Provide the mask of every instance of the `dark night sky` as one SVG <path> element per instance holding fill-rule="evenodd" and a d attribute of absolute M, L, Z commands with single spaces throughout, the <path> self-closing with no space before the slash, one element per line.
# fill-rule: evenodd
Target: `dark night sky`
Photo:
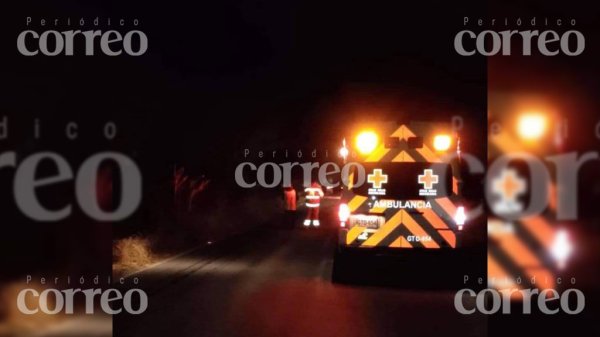
<path fill-rule="evenodd" d="M 361 116 L 386 115 L 396 120 L 399 112 L 433 117 L 458 112 L 476 117 L 479 122 L 485 117 L 485 60 L 481 58 L 462 58 L 452 50 L 452 37 L 459 28 L 463 12 L 475 12 L 481 6 L 467 5 L 463 8 L 447 5 L 384 3 L 373 2 L 355 5 L 345 2 L 217 1 L 191 4 L 124 4 L 120 2 L 104 2 L 100 5 L 43 5 L 36 10 L 23 9 L 11 18 L 7 36 L 10 40 L 23 29 L 25 17 L 71 18 L 103 16 L 137 18 L 141 21 L 140 27 L 149 37 L 149 52 L 141 57 L 84 57 L 24 58 L 14 50 L 9 50 L 10 61 L 7 110 L 20 117 L 26 133 L 30 127 L 27 121 L 32 116 L 48 119 L 71 119 L 90 121 L 91 127 L 110 118 L 120 119 L 125 138 L 119 145 L 148 157 L 155 167 L 178 161 L 217 174 L 222 171 L 222 162 L 246 147 L 256 147 L 257 138 L 270 135 L 264 142 L 276 143 L 281 147 L 312 147 L 341 138 L 342 128 L 332 130 L 331 125 L 348 120 L 347 114 Z M 359 111 L 353 103 L 360 100 L 366 111 Z"/>

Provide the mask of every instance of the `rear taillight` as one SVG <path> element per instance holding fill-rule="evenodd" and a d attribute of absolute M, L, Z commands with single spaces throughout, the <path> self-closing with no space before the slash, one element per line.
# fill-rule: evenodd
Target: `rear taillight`
<path fill-rule="evenodd" d="M 466 217 L 465 210 L 463 206 L 459 206 L 458 208 L 457 206 L 456 212 L 454 218 L 455 222 L 458 227 L 459 230 L 462 230 L 464 225 L 465 225 Z"/>
<path fill-rule="evenodd" d="M 339 205 L 339 210 L 338 214 L 340 222 L 341 222 L 341 226 L 344 227 L 350 215 L 350 210 L 347 204 L 343 203 Z"/>
<path fill-rule="evenodd" d="M 557 233 L 552 244 L 551 249 L 551 253 L 557 262 L 559 269 L 563 269 L 566 267 L 566 263 L 572 252 L 573 248 L 571 241 L 567 232 L 563 228 L 557 232 Z"/>

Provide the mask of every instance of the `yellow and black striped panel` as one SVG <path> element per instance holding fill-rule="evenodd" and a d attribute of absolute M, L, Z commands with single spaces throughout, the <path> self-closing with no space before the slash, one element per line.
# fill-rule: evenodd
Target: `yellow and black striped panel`
<path fill-rule="evenodd" d="M 391 148 L 386 148 L 385 144 L 379 144 L 377 148 L 370 155 L 365 158 L 365 162 L 422 162 L 437 163 L 441 162 L 440 157 L 424 142 L 423 147 L 415 149 L 408 146 L 408 139 L 417 136 L 414 132 L 405 125 L 402 125 L 391 134 L 391 137 L 399 137 L 399 143 L 397 147 Z M 433 134 L 429 137 L 421 136 L 424 140 L 426 139 L 433 138 Z"/>
<path fill-rule="evenodd" d="M 549 208 L 542 214 L 523 218 L 513 221 L 504 221 L 492 216 L 488 217 L 488 279 L 490 286 L 499 289 L 515 288 L 513 280 L 519 278 L 523 283 L 517 287 L 536 288 L 556 288 L 556 278 L 558 274 L 558 270 L 549 253 L 551 245 L 555 235 L 554 213 L 556 209 L 556 186 L 555 182 L 549 182 Z M 507 153 L 515 153 L 527 150 L 524 146 L 506 132 L 490 135 L 488 146 L 488 152 L 490 160 Z"/>
<path fill-rule="evenodd" d="M 364 248 L 375 247 L 406 248 L 426 248 L 430 249 L 447 248 L 456 248 L 458 244 L 456 233 L 456 226 L 453 219 L 456 209 L 454 202 L 458 188 L 457 178 L 453 175 L 453 196 L 434 199 L 427 199 L 430 203 L 432 208 L 415 209 L 406 209 L 388 208 L 384 206 L 375 207 L 367 196 L 355 195 L 352 191 L 352 182 L 353 178 L 351 175 L 349 189 L 344 191 L 342 195 L 342 201 L 347 203 L 352 214 L 378 215 L 386 218 L 384 223 L 378 230 L 355 226 L 347 229 L 344 242 L 347 246 Z M 391 133 L 391 137 L 398 137 L 400 141 L 397 147 L 389 149 L 382 143 L 366 158 L 364 162 L 415 162 L 440 163 L 441 161 L 437 154 L 425 142 L 422 148 L 416 149 L 408 147 L 408 139 L 417 135 L 408 125 L 401 125 Z M 433 138 L 433 132 L 429 131 L 430 136 L 418 134 L 425 139 Z M 431 124 L 421 124 L 426 127 Z M 439 131 L 439 127 L 434 128 Z"/>
<path fill-rule="evenodd" d="M 367 197 L 345 192 L 350 196 L 348 206 L 353 214 L 367 214 L 383 216 L 386 220 L 383 226 L 378 230 L 374 230 L 356 226 L 349 229 L 345 244 L 356 247 L 369 247 L 380 246 L 410 248 L 414 247 L 431 248 L 454 248 L 458 245 L 455 231 L 456 227 L 451 216 L 454 212 L 455 207 L 448 197 L 429 200 L 432 208 L 408 209 L 401 209 L 381 207 L 374 207 Z M 409 241 L 411 237 L 431 237 L 430 241 L 421 242 Z M 409 244 L 402 245 L 401 237 L 405 238 Z M 366 241 L 358 239 L 363 238 L 367 237 Z"/>

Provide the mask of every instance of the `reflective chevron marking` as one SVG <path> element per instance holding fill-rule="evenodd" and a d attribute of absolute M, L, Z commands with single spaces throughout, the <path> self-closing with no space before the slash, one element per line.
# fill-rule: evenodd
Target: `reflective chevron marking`
<path fill-rule="evenodd" d="M 401 210 L 402 214 L 402 221 L 405 226 L 412 234 L 416 236 L 423 237 L 429 236 L 429 234 L 412 218 L 408 212 Z M 431 240 L 420 241 L 427 248 L 439 248 L 439 245 L 435 241 Z"/>
<path fill-rule="evenodd" d="M 401 210 L 392 217 L 377 231 L 364 242 L 363 242 L 361 246 L 368 247 L 372 247 L 377 245 L 386 237 L 397 227 L 400 225 L 403 220 L 403 215 Z"/>
<path fill-rule="evenodd" d="M 456 208 L 451 199 L 445 198 L 425 200 L 427 206 L 406 205 L 406 201 L 382 199 L 373 202 L 366 196 L 354 195 L 352 191 L 353 174 L 351 174 L 346 200 L 350 210 L 355 214 L 368 214 L 385 216 L 386 222 L 377 230 L 354 226 L 349 228 L 346 235 L 346 244 L 355 247 L 364 247 L 387 246 L 395 248 L 424 248 L 457 247 L 456 229 L 453 220 Z M 385 144 L 381 144 L 366 158 L 365 162 L 385 162 L 410 163 L 414 162 L 429 163 L 441 163 L 439 156 L 426 144 L 417 149 L 408 147 L 408 138 L 416 137 L 414 132 L 406 125 L 400 125 L 390 136 L 400 138 L 399 146 L 391 149 L 386 149 Z M 453 192 L 458 192 L 458 181 L 453 176 L 452 187 Z M 361 236 L 367 239 L 362 241 Z M 408 212 L 410 208 L 413 213 Z"/>
<path fill-rule="evenodd" d="M 354 195 L 350 202 L 349 201 L 348 206 L 351 212 L 353 212 L 357 210 L 368 198 L 363 196 L 358 195 Z"/>

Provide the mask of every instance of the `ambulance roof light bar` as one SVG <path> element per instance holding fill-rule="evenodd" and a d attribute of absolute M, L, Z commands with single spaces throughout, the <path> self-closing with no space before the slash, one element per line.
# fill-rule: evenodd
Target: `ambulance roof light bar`
<path fill-rule="evenodd" d="M 376 148 L 379 142 L 379 138 L 377 134 L 372 131 L 368 130 L 362 132 L 357 136 L 356 141 L 356 146 L 359 152 L 364 155 L 367 155 L 373 152 Z"/>
<path fill-rule="evenodd" d="M 452 142 L 450 136 L 446 134 L 439 134 L 434 137 L 433 144 L 435 150 L 438 151 L 447 151 L 450 147 Z"/>
<path fill-rule="evenodd" d="M 517 123 L 517 129 L 519 136 L 525 140 L 529 140 L 532 141 L 540 139 L 544 134 L 546 130 L 547 124 L 547 120 L 546 116 L 540 113 L 535 112 L 531 113 L 526 113 L 520 116 Z"/>

